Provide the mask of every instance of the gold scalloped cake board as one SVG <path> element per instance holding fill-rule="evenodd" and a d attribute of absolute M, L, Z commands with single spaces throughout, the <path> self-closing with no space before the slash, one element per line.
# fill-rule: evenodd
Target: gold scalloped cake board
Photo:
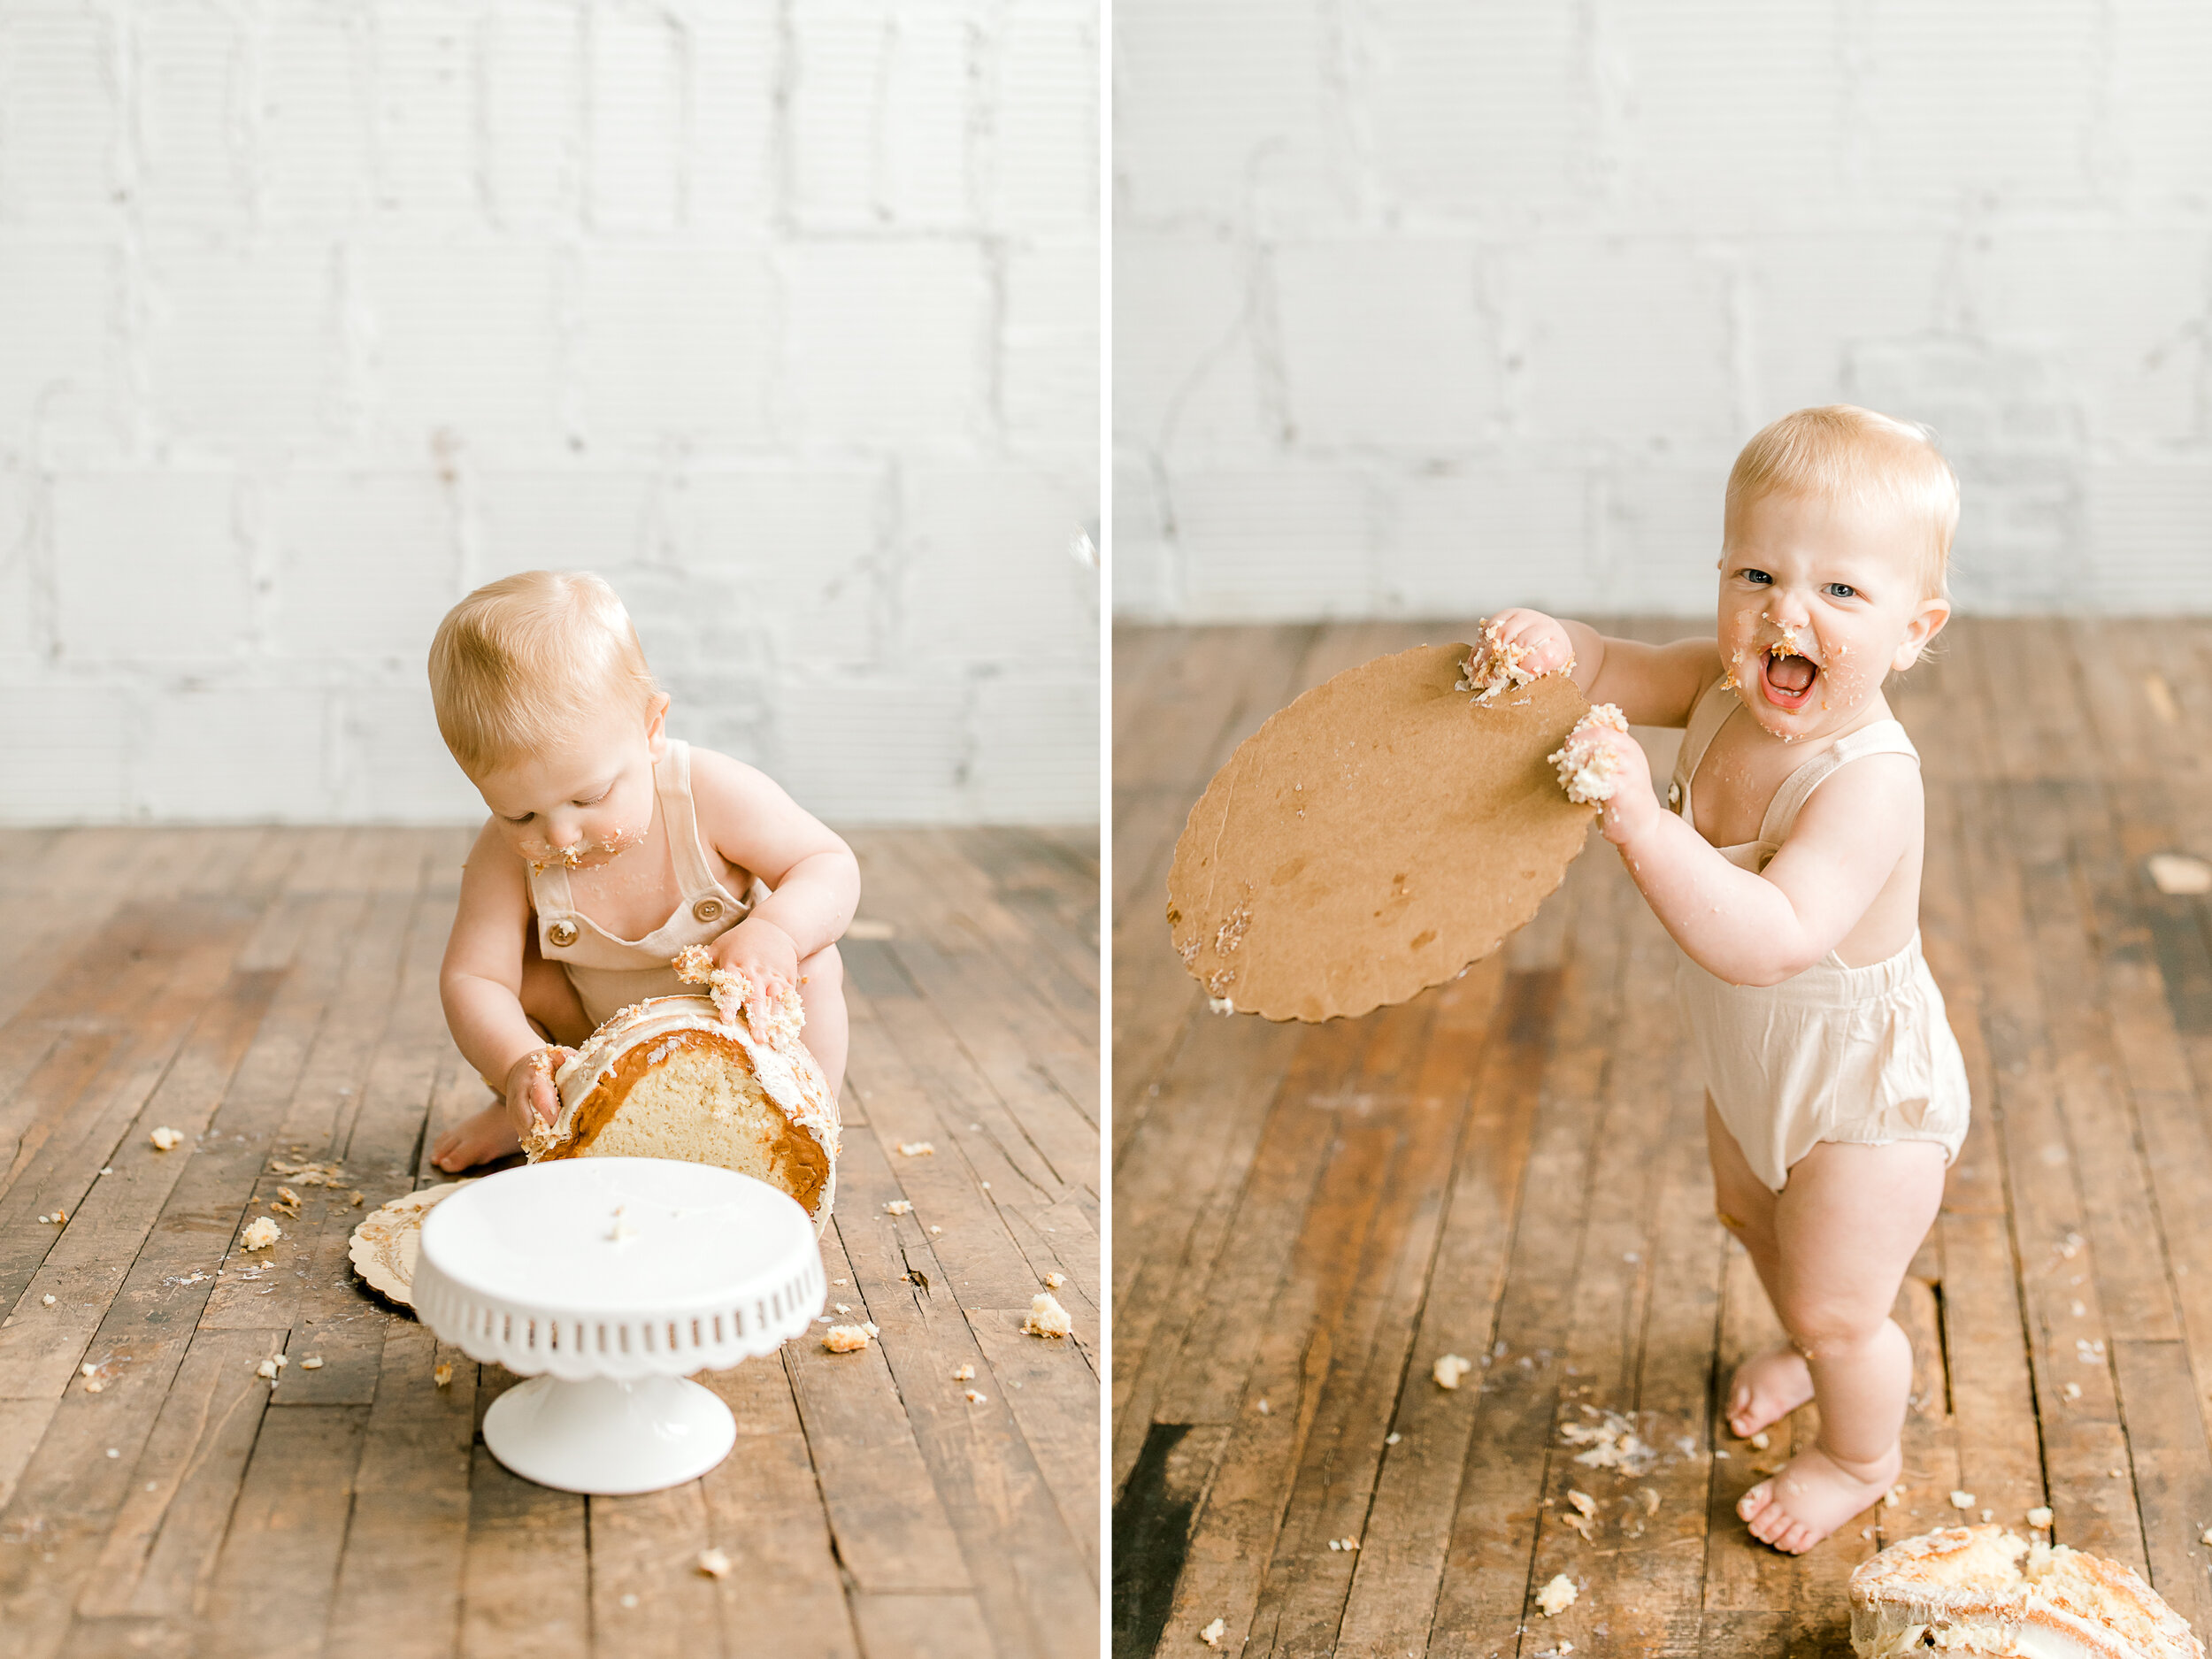
<path fill-rule="evenodd" d="M 1548 675 L 1484 708 L 1455 688 L 1467 646 L 1420 646 L 1349 670 L 1299 697 L 1242 744 L 1210 783 L 1179 837 L 1169 879 L 1169 919 L 1179 954 L 1210 995 L 1271 1019 L 1317 1020 L 1363 1014 L 1454 978 L 1532 918 L 1582 848 L 1597 809 L 1569 803 L 1548 760 L 1589 705 L 1567 675 Z"/>
<path fill-rule="evenodd" d="M 428 1210 L 478 1177 L 403 1194 L 371 1212 L 354 1230 L 349 1246 L 349 1259 L 365 1281 L 392 1302 L 411 1309 L 411 1281 L 419 1256 L 420 1226 Z"/>

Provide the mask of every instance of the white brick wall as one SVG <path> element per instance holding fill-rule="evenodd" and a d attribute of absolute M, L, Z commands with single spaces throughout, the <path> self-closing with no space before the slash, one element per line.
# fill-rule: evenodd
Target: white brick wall
<path fill-rule="evenodd" d="M 481 810 L 435 735 L 422 664 L 438 616 L 472 586 L 520 567 L 593 567 L 622 591 L 675 704 L 676 733 L 754 760 L 833 819 L 1089 819 L 1096 817 L 1097 580 L 1068 549 L 1097 513 L 1097 56 L 1095 0 L 380 1 L 334 9 L 315 0 L 26 0 L 0 9 L 0 820 L 442 819 Z"/>
<path fill-rule="evenodd" d="M 1966 485 L 1953 588 L 1969 609 L 2212 610 L 2212 11 L 2186 0 L 1118 0 L 1116 9 L 1116 606 L 1128 616 L 1187 619 L 1476 613 L 1511 603 L 1709 615 L 1722 488 L 1736 449 L 1767 419 L 1808 403 L 1855 400 L 1935 424 Z"/>

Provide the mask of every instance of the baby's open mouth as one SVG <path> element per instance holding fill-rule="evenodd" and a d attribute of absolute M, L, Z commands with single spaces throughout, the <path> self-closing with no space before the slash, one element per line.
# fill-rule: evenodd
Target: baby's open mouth
<path fill-rule="evenodd" d="M 1763 659 L 1763 691 L 1770 703 L 1786 710 L 1801 708 L 1809 697 L 1818 672 L 1816 665 L 1804 656 L 1787 653 L 1770 653 Z"/>

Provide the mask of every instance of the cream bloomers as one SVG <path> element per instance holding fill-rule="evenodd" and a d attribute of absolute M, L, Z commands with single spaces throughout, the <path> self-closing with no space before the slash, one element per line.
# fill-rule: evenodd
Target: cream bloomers
<path fill-rule="evenodd" d="M 709 995 L 652 997 L 617 1011 L 554 1075 L 562 1109 L 552 1124 L 534 1125 L 522 1141 L 530 1162 L 582 1156 L 657 1156 L 718 1165 L 767 1181 L 797 1200 L 821 1232 L 830 1214 L 839 1142 L 838 1108 L 818 1064 L 800 1040 L 805 1015 L 795 991 L 770 1000 L 764 1037 L 756 1035 L 742 1010 L 753 987 L 745 974 L 716 968 L 704 948 L 693 944 L 673 960 L 680 979 L 706 987 Z"/>
<path fill-rule="evenodd" d="M 2039 1540 L 2032 1546 L 2000 1525 L 1946 1528 L 1894 1543 L 1856 1568 L 1850 1583 L 1852 1645 L 1859 1659 L 1908 1659 L 1927 1651 L 1964 1659 L 2204 1659 L 2204 1647 L 2183 1620 L 2135 1573 L 2119 1563 Z"/>

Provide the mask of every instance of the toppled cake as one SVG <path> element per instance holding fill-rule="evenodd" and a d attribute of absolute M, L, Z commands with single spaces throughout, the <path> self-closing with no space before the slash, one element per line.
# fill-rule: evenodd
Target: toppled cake
<path fill-rule="evenodd" d="M 2203 1659 L 2205 1649 L 2188 1627 L 2138 1575 L 2118 1563 L 2040 1541 L 2030 1545 L 2001 1525 L 1945 1528 L 1892 1545 L 1855 1570 L 1850 1584 L 1853 1648 L 1861 1659 L 1904 1659 L 1928 1651 L 1970 1659 Z"/>
<path fill-rule="evenodd" d="M 562 1110 L 552 1124 L 535 1125 L 523 1139 L 529 1161 L 588 1156 L 655 1156 L 718 1165 L 760 1179 L 792 1195 L 822 1230 L 830 1213 L 840 1134 L 836 1105 L 821 1069 L 800 1039 L 805 1015 L 795 991 L 767 1000 L 764 1035 L 757 1034 L 744 1010 L 755 990 L 746 975 L 715 968 L 703 948 L 693 945 L 674 961 L 682 980 L 708 987 L 709 995 L 653 997 L 617 1011 L 555 1074 Z"/>
<path fill-rule="evenodd" d="M 1546 757 L 1556 769 L 1561 785 L 1571 801 L 1578 804 L 1592 804 L 1609 801 L 1616 788 L 1619 763 L 1610 748 L 1597 741 L 1599 733 L 1609 732 L 1627 735 L 1628 726 L 1622 710 L 1609 703 L 1594 705 L 1576 724 L 1562 748 Z"/>

